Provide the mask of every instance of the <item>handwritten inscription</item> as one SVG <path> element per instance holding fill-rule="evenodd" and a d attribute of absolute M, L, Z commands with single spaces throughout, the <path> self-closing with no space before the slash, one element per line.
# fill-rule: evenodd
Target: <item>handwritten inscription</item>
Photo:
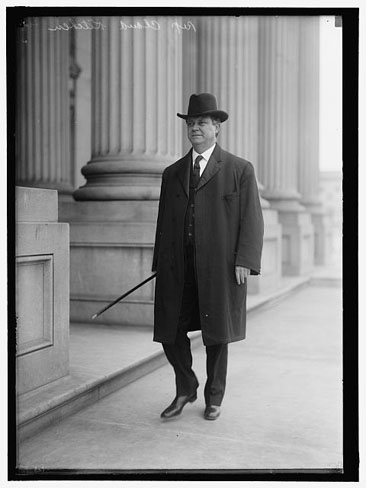
<path fill-rule="evenodd" d="M 196 33 L 196 29 L 194 25 L 191 21 L 187 21 L 186 23 L 180 24 L 177 21 L 171 24 L 172 28 L 174 29 L 180 34 L 185 30 L 187 31 L 192 30 Z"/>
<path fill-rule="evenodd" d="M 73 29 L 78 30 L 88 30 L 99 29 L 103 30 L 107 27 L 100 22 L 91 19 L 85 20 L 81 20 L 80 22 L 76 22 L 70 18 L 68 21 L 57 25 L 53 28 L 49 27 L 48 30 L 51 31 L 68 31 Z"/>
<path fill-rule="evenodd" d="M 124 21 L 120 21 L 120 30 L 124 30 L 134 29 L 139 30 L 143 29 L 158 30 L 162 29 L 160 23 L 156 20 L 152 20 L 144 19 L 141 23 L 140 21 L 133 23 L 125 23 Z M 196 29 L 194 25 L 190 20 L 182 24 L 177 21 L 171 23 L 171 28 L 180 34 L 184 31 L 192 30 L 196 33 Z"/>
<path fill-rule="evenodd" d="M 86 19 L 78 21 L 71 19 L 67 21 L 59 24 L 53 27 L 48 28 L 49 31 L 59 31 L 80 30 L 103 30 L 107 28 L 102 22 L 91 19 Z M 161 30 L 161 24 L 156 20 L 146 19 L 146 18 L 140 21 L 130 22 L 120 21 L 120 30 L 126 31 L 131 30 L 148 30 L 157 31 Z M 188 21 L 181 23 L 175 21 L 170 24 L 170 28 L 179 34 L 180 34 L 184 31 L 191 31 L 196 32 L 196 28 L 192 21 Z"/>
<path fill-rule="evenodd" d="M 160 25 L 158 21 L 154 20 L 152 20 L 144 19 L 141 23 L 140 21 L 133 23 L 126 23 L 122 21 L 120 21 L 120 29 L 123 30 L 135 29 L 139 30 L 143 29 L 160 30 Z"/>

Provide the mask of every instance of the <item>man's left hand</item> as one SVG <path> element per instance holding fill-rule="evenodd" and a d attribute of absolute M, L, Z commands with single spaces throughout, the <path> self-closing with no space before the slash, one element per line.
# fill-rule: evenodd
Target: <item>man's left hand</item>
<path fill-rule="evenodd" d="M 235 272 L 236 280 L 238 285 L 243 284 L 244 284 L 245 280 L 249 275 L 250 273 L 250 269 L 240 266 L 235 266 Z"/>

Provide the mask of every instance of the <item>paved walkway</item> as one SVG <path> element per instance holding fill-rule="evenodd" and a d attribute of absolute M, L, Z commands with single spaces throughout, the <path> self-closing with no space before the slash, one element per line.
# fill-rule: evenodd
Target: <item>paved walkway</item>
<path fill-rule="evenodd" d="M 215 422 L 203 420 L 203 390 L 205 374 L 205 350 L 201 344 L 193 351 L 195 371 L 201 382 L 198 401 L 186 406 L 181 417 L 171 421 L 162 421 L 158 415 L 170 402 L 174 395 L 174 376 L 168 364 L 21 443 L 19 447 L 19 468 L 136 470 L 143 469 L 317 469 L 342 468 L 342 361 L 341 287 L 312 286 L 302 289 L 283 300 L 254 313 L 249 319 L 247 340 L 229 345 L 229 369 L 226 395 L 222 407 L 222 416 Z"/>

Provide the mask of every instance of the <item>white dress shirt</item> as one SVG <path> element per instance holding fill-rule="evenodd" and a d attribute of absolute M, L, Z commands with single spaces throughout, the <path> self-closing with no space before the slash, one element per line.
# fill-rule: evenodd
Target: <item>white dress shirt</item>
<path fill-rule="evenodd" d="M 200 154 L 203 158 L 204 159 L 201 159 L 199 163 L 200 167 L 200 177 L 206 167 L 206 166 L 211 155 L 215 148 L 216 144 L 216 142 L 214 145 L 201 154 L 197 153 L 192 147 L 192 164 L 193 166 L 196 159 Z"/>

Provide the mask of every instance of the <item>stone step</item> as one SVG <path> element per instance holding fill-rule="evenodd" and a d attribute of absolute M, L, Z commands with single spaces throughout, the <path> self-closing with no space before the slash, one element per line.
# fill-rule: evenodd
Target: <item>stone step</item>
<path fill-rule="evenodd" d="M 167 362 L 160 344 L 152 342 L 152 329 L 148 327 L 139 327 L 92 324 L 70 324 L 70 374 L 45 386 L 19 396 L 17 400 L 17 413 L 18 439 L 22 440 L 38 432 L 42 429 L 83 408 L 151 372 Z M 279 300 L 310 283 L 310 277 L 292 277 L 283 279 L 276 291 L 257 295 L 248 295 L 247 304 L 249 319 L 250 315 Z M 201 343 L 201 335 L 199 331 L 190 333 L 193 348 Z"/>
<path fill-rule="evenodd" d="M 152 342 L 152 328 L 121 326 L 108 326 L 97 324 L 70 324 L 70 374 L 56 381 L 25 394 L 19 396 L 17 400 L 17 426 L 18 440 L 22 440 L 37 433 L 42 429 L 70 415 L 160 367 L 167 361 L 160 345 Z M 194 333 L 193 342 L 199 339 L 199 333 Z"/>
<path fill-rule="evenodd" d="M 103 376 L 92 378 L 88 375 L 75 372 L 55 382 L 33 392 L 29 395 L 25 394 L 19 398 L 18 433 L 18 439 L 22 440 L 38 432 L 42 429 L 83 408 L 95 402 L 109 394 L 163 365 L 165 361 L 164 354 L 156 353 L 127 367 Z"/>

